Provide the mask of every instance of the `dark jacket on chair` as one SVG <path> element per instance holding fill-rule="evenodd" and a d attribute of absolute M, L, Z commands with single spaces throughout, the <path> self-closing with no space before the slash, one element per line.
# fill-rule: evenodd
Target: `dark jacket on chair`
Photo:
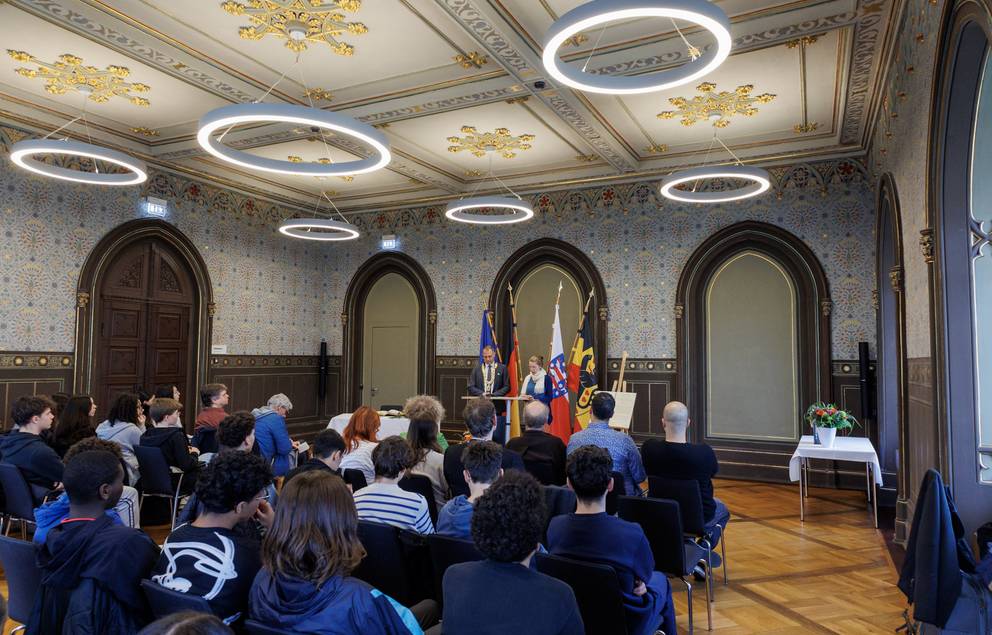
<path fill-rule="evenodd" d="M 566 447 L 560 438 L 538 429 L 534 430 L 528 429 L 519 436 L 507 442 L 506 447 L 520 454 L 525 464 L 534 463 L 544 463 L 550 466 L 550 471 L 553 477 L 550 485 L 566 485 L 565 473 L 566 453 Z"/>
<path fill-rule="evenodd" d="M 141 531 L 116 525 L 105 515 L 91 521 L 81 520 L 65 522 L 50 531 L 44 544 L 38 548 L 37 561 L 42 573 L 42 583 L 26 632 L 43 634 L 102 635 L 135 633 L 147 620 L 147 609 L 140 588 L 140 580 L 147 577 L 159 553 L 158 547 Z"/>
<path fill-rule="evenodd" d="M 63 464 L 57 453 L 38 436 L 30 433 L 12 430 L 0 438 L 0 461 L 14 465 L 19 468 L 28 483 L 41 489 L 50 490 L 56 482 L 61 482 L 63 473 Z"/>
<path fill-rule="evenodd" d="M 173 427 L 150 427 L 141 435 L 140 446 L 145 447 L 156 447 L 161 450 L 167 464 L 171 467 L 175 467 L 185 472 L 193 471 L 199 468 L 198 456 L 189 452 L 187 437 L 181 428 Z"/>

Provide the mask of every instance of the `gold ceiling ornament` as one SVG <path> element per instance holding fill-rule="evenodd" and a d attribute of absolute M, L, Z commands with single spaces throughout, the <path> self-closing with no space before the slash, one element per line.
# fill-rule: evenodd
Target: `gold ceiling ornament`
<path fill-rule="evenodd" d="M 682 125 L 691 126 L 698 122 L 713 119 L 713 127 L 724 128 L 730 125 L 730 118 L 736 115 L 751 117 L 759 113 L 755 104 L 768 104 L 777 96 L 769 93 L 752 96 L 754 87 L 750 84 L 740 85 L 733 90 L 716 92 L 716 83 L 704 82 L 695 87 L 701 94 L 690 98 L 680 97 L 669 98 L 669 102 L 679 110 L 658 112 L 657 117 L 663 119 L 674 119 L 680 116 Z"/>
<path fill-rule="evenodd" d="M 133 127 L 129 129 L 132 133 L 148 137 L 159 137 L 160 135 L 159 131 L 147 128 L 148 127 Z"/>
<path fill-rule="evenodd" d="M 331 92 L 322 88 L 309 88 L 304 93 L 303 97 L 316 101 L 332 101 L 333 97 Z"/>
<path fill-rule="evenodd" d="M 294 163 L 300 163 L 305 162 L 303 158 L 297 155 L 287 155 L 287 161 Z M 326 165 L 334 163 L 329 157 L 322 157 L 312 162 Z M 350 175 L 336 177 L 348 183 L 354 181 L 355 176 L 351 175 Z M 328 177 L 315 177 L 319 180 L 326 180 Z"/>
<path fill-rule="evenodd" d="M 448 143 L 454 144 L 448 147 L 448 151 L 453 153 L 467 151 L 477 157 L 485 157 L 489 152 L 498 153 L 507 160 L 515 157 L 518 150 L 528 150 L 532 148 L 531 142 L 536 136 L 532 134 L 511 135 L 509 129 L 501 127 L 496 129 L 492 132 L 479 132 L 475 127 L 466 125 L 460 128 L 465 137 L 452 136 L 447 138 Z"/>
<path fill-rule="evenodd" d="M 667 152 L 669 148 L 668 148 L 667 144 L 653 144 L 649 146 L 644 148 L 643 151 L 648 154 L 659 154 Z"/>
<path fill-rule="evenodd" d="M 588 41 L 588 37 L 584 34 L 579 33 L 565 40 L 563 43 L 564 46 L 571 46 L 577 48 L 587 41 Z"/>
<path fill-rule="evenodd" d="M 575 159 L 580 162 L 590 163 L 595 161 L 598 157 L 594 154 L 582 154 L 576 156 Z"/>
<path fill-rule="evenodd" d="M 489 58 L 486 56 L 476 51 L 473 51 L 466 54 L 458 54 L 452 59 L 464 69 L 480 68 L 489 62 Z"/>
<path fill-rule="evenodd" d="M 811 45 L 818 41 L 819 36 L 814 35 L 812 36 L 804 36 L 796 39 L 790 40 L 786 43 L 787 48 L 792 49 L 799 47 L 800 45 L 807 46 Z"/>
<path fill-rule="evenodd" d="M 481 177 L 483 174 L 483 172 L 479 170 L 467 170 L 463 172 L 466 177 Z"/>
<path fill-rule="evenodd" d="M 104 103 L 115 97 L 121 97 L 138 106 L 150 106 L 150 100 L 130 93 L 147 93 L 151 88 L 146 84 L 125 81 L 130 75 L 130 70 L 125 66 L 109 65 L 103 70 L 84 64 L 82 58 L 68 53 L 60 55 L 55 62 L 50 63 L 42 61 L 27 52 L 8 49 L 7 54 L 17 62 L 37 64 L 38 69 L 18 68 L 14 71 L 24 77 L 45 79 L 45 91 L 55 95 L 63 95 L 71 91 L 78 92 L 90 100 L 99 103 Z"/>
<path fill-rule="evenodd" d="M 367 26 L 358 22 L 347 22 L 343 12 L 357 12 L 361 7 L 361 0 L 248 0 L 241 2 L 227 0 L 220 5 L 227 12 L 236 16 L 246 16 L 252 24 L 239 28 L 239 37 L 248 40 L 260 40 L 267 35 L 286 38 L 285 46 L 296 53 L 306 50 L 309 44 L 327 44 L 333 52 L 343 56 L 354 55 L 354 47 L 338 39 L 342 34 L 361 35 L 367 33 Z"/>
<path fill-rule="evenodd" d="M 800 123 L 794 125 L 793 130 L 795 134 L 804 134 L 816 131 L 818 127 L 818 122 L 809 122 L 804 124 Z"/>

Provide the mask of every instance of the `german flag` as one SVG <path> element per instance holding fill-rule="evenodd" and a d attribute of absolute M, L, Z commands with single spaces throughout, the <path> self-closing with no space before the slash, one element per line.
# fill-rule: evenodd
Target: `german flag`
<path fill-rule="evenodd" d="M 576 429 L 584 429 L 589 423 L 591 401 L 594 394 L 598 389 L 598 383 L 596 378 L 592 336 L 588 308 L 588 304 L 580 324 L 574 346 L 571 352 L 567 372 L 568 389 L 576 394 L 575 419 Z"/>

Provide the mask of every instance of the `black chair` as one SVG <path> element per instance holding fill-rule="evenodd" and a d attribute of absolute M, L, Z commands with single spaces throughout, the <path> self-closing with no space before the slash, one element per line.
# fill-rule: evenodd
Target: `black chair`
<path fill-rule="evenodd" d="M 140 477 L 139 519 L 144 500 L 148 497 L 166 498 L 172 502 L 170 522 L 174 530 L 184 473 L 179 473 L 175 486 L 173 486 L 173 473 L 167 463 L 161 450 L 157 447 L 135 446 L 133 451 L 139 463 Z"/>
<path fill-rule="evenodd" d="M 411 606 L 417 602 L 433 595 L 433 576 L 429 570 L 430 556 L 425 538 L 412 532 L 407 532 L 390 525 L 368 521 L 358 521 L 358 536 L 366 551 L 366 556 L 351 575 L 366 582 L 406 606 Z"/>
<path fill-rule="evenodd" d="M 525 466 L 525 470 L 532 475 L 543 485 L 559 485 L 556 480 L 552 463 L 536 460 L 529 460 L 524 456 L 523 461 Z"/>
<path fill-rule="evenodd" d="M 271 626 L 266 625 L 258 621 L 249 619 L 244 623 L 244 630 L 251 635 L 296 635 L 296 631 L 287 631 Z"/>
<path fill-rule="evenodd" d="M 191 445 L 195 447 L 199 450 L 201 455 L 209 453 L 216 453 L 219 449 L 219 444 L 216 437 L 217 429 L 215 428 L 204 427 L 199 429 L 195 432 L 191 441 Z"/>
<path fill-rule="evenodd" d="M 427 543 L 429 548 L 433 568 L 435 592 L 435 599 L 439 605 L 443 607 L 443 576 L 449 566 L 461 563 L 481 560 L 485 558 L 478 550 L 472 541 L 434 534 L 427 537 Z"/>
<path fill-rule="evenodd" d="M 367 481 L 364 474 L 361 470 L 349 468 L 350 469 L 344 469 L 342 475 L 345 482 L 351 486 L 353 493 L 367 486 Z"/>
<path fill-rule="evenodd" d="M 689 633 L 693 633 L 693 620 L 692 585 L 688 578 L 692 573 L 697 562 L 705 557 L 705 550 L 694 542 L 685 540 L 679 508 L 675 501 L 634 496 L 619 497 L 618 506 L 619 517 L 630 522 L 634 522 L 640 525 L 649 542 L 655 562 L 655 570 L 663 573 L 670 577 L 679 579 L 686 586 L 688 611 Z M 708 595 L 706 595 L 708 623 L 712 630 L 711 607 Z"/>
<path fill-rule="evenodd" d="M 713 534 L 706 529 L 704 520 L 702 500 L 698 482 L 694 479 L 674 479 L 655 476 L 650 476 L 649 481 L 649 496 L 656 498 L 662 498 L 676 501 L 679 505 L 684 531 L 702 542 L 706 552 L 707 571 L 708 575 L 712 570 L 712 547 L 714 540 Z M 727 563 L 725 548 L 726 541 L 724 525 L 719 527 L 723 577 L 724 585 L 728 584 Z M 710 598 L 714 599 L 711 583 L 709 589 Z"/>
<path fill-rule="evenodd" d="M 614 470 L 611 474 L 614 485 L 612 491 L 607 493 L 606 502 L 606 514 L 613 515 L 617 514 L 618 497 L 628 494 L 625 490 L 625 481 L 622 473 Z"/>
<path fill-rule="evenodd" d="M 432 523 L 436 528 L 438 516 L 438 511 L 434 495 L 432 482 L 429 477 L 421 474 L 414 474 L 408 473 L 398 481 L 398 486 L 406 491 L 421 494 L 426 500 Z"/>
<path fill-rule="evenodd" d="M 546 507 L 547 513 L 542 533 L 541 542 L 547 544 L 547 531 L 554 516 L 569 514 L 575 512 L 577 505 L 577 500 L 574 491 L 567 487 L 549 485 L 547 486 L 542 486 Z"/>
<path fill-rule="evenodd" d="M 3 489 L 5 497 L 5 506 L 3 512 L 6 519 L 6 527 L 4 535 L 8 535 L 14 519 L 20 522 L 22 540 L 26 540 L 26 523 L 34 524 L 34 510 L 36 503 L 30 487 L 19 468 L 9 463 L 0 463 L 0 485 Z"/>
<path fill-rule="evenodd" d="M 213 614 L 212 608 L 207 600 L 200 596 L 193 594 L 184 593 L 168 589 L 150 580 L 141 580 L 141 587 L 144 595 L 147 600 L 153 614 L 156 619 L 179 612 L 190 611 Z"/>
<path fill-rule="evenodd" d="M 0 540 L 0 560 L 8 586 L 7 610 L 10 618 L 22 625 L 26 625 L 30 618 L 34 603 L 41 587 L 42 572 L 37 566 L 35 556 L 35 545 L 31 542 L 2 536 Z M 10 633 L 25 629 L 26 626 L 17 626 Z"/>
<path fill-rule="evenodd" d="M 553 555 L 535 554 L 537 570 L 562 581 L 572 587 L 585 627 L 585 633 L 600 635 L 627 635 L 625 610 L 618 576 L 613 568 L 607 565 L 580 561 Z"/>

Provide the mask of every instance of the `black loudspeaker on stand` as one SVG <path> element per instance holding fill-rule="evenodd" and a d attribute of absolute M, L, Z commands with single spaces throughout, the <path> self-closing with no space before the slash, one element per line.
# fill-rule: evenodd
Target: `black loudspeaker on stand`
<path fill-rule="evenodd" d="M 871 373 L 870 366 L 870 361 L 869 346 L 867 342 L 858 342 L 859 362 L 859 379 L 861 414 L 862 419 L 869 419 L 874 420 L 876 416 L 874 394 L 875 386 L 874 378 Z"/>
<path fill-rule="evenodd" d="M 322 400 L 326 397 L 326 382 L 328 371 L 328 364 L 327 345 L 326 341 L 322 337 L 320 345 L 318 364 L 318 379 L 317 386 L 318 398 Z"/>

